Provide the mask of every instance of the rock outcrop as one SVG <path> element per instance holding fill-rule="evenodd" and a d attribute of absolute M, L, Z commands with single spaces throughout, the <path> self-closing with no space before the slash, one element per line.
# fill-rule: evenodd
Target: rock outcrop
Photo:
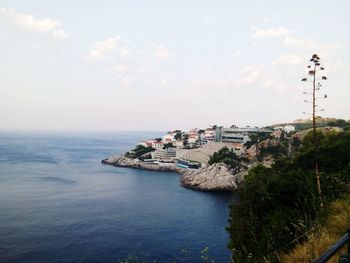
<path fill-rule="evenodd" d="M 144 162 L 138 159 L 129 158 L 121 154 L 122 155 L 115 155 L 102 160 L 103 165 L 104 164 L 111 165 L 118 167 L 124 167 L 140 169 L 154 171 L 175 172 L 180 172 L 181 168 L 180 168 L 175 165 L 171 163 L 154 163 Z"/>
<path fill-rule="evenodd" d="M 233 191 L 237 189 L 238 185 L 243 179 L 245 171 L 239 173 L 234 175 L 230 169 L 225 164 L 221 163 L 216 163 L 216 164 L 196 170 L 186 170 L 182 172 L 181 177 L 181 185 L 184 187 L 202 191 Z"/>
<path fill-rule="evenodd" d="M 152 171 L 175 172 L 180 173 L 181 177 L 181 184 L 183 187 L 201 191 L 234 191 L 242 180 L 247 171 L 246 170 L 235 174 L 223 163 L 219 163 L 198 169 L 182 169 L 171 163 L 156 163 L 144 162 L 138 159 L 129 158 L 122 154 L 120 155 L 115 155 L 102 160 L 102 164 L 112 165 L 118 167 L 123 167 L 139 169 Z"/>

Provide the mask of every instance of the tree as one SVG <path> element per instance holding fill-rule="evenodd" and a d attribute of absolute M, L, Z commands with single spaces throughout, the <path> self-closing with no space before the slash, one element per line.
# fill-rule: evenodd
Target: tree
<path fill-rule="evenodd" d="M 210 158 L 208 162 L 209 165 L 213 165 L 215 163 L 223 163 L 227 165 L 232 169 L 234 169 L 241 166 L 239 159 L 232 149 L 226 148 L 228 147 L 222 147 L 218 152 L 214 152 L 214 153 Z"/>
<path fill-rule="evenodd" d="M 180 131 L 180 133 L 176 133 L 174 137 L 175 140 L 180 140 L 182 136 L 181 133 Z"/>
<path fill-rule="evenodd" d="M 125 153 L 125 156 L 131 158 L 138 158 L 147 153 L 149 153 L 155 150 L 154 148 L 150 147 L 146 147 L 142 145 L 138 145 L 130 152 Z"/>
<path fill-rule="evenodd" d="M 314 159 L 315 171 L 317 186 L 320 202 L 320 206 L 323 207 L 322 193 L 321 188 L 319 169 L 319 163 L 317 158 L 317 154 L 318 146 L 316 139 L 316 112 L 320 111 L 324 111 L 324 109 L 317 110 L 318 105 L 316 104 L 316 100 L 322 97 L 317 97 L 316 92 L 320 90 L 321 84 L 319 81 L 328 79 L 325 75 L 320 78 L 316 78 L 317 72 L 325 70 L 323 66 L 322 68 L 320 61 L 320 57 L 316 54 L 313 54 L 310 60 L 312 65 L 307 65 L 308 73 L 311 77 L 312 85 L 312 93 L 304 92 L 302 94 L 308 94 L 312 95 L 312 101 L 305 100 L 306 103 L 312 103 L 312 114 L 313 136 L 314 154 L 315 152 Z M 307 78 L 303 78 L 302 81 L 305 82 L 307 81 Z M 321 98 L 327 98 L 327 95 L 325 95 Z M 316 80 L 318 80 L 316 88 Z"/>
<path fill-rule="evenodd" d="M 169 143 L 171 142 L 168 143 L 163 145 L 163 149 L 165 149 L 173 147 L 173 143 Z"/>
<path fill-rule="evenodd" d="M 238 190 L 239 202 L 234 202 L 231 207 L 230 218 L 230 226 L 228 230 L 230 237 L 229 247 L 232 251 L 235 262 L 279 262 L 277 253 L 282 250 L 287 251 L 292 248 L 298 242 L 302 242 L 305 233 L 311 230 L 327 211 L 329 203 L 338 198 L 349 193 L 350 189 L 350 132 L 331 132 L 325 135 L 317 129 L 315 138 L 318 144 L 317 158 L 320 164 L 320 180 L 322 184 L 322 189 L 324 208 L 320 207 L 316 178 L 314 174 L 314 159 L 315 153 L 313 132 L 307 134 L 293 157 L 284 157 L 277 159 L 270 169 L 260 165 L 252 169 L 246 177 L 243 186 Z"/>

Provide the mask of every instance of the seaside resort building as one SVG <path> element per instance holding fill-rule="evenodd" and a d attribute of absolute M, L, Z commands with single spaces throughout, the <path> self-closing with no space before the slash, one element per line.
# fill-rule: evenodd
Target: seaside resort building
<path fill-rule="evenodd" d="M 224 142 L 239 143 L 243 144 L 249 141 L 250 141 L 250 139 L 249 135 L 256 134 L 269 134 L 273 132 L 273 131 L 267 129 L 263 129 L 255 127 L 247 127 L 239 128 L 235 126 L 234 126 L 230 128 L 225 128 L 221 126 L 216 128 L 216 141 L 219 142 Z"/>
<path fill-rule="evenodd" d="M 278 131 L 277 130 L 283 131 L 287 133 L 294 132 L 295 130 L 295 126 L 291 125 L 287 125 L 283 126 L 274 127 L 274 130 Z"/>
<path fill-rule="evenodd" d="M 213 129 L 210 128 L 205 130 L 202 139 L 201 137 L 202 144 L 207 144 L 211 142 L 215 142 L 216 140 L 216 131 L 217 130 Z"/>
<path fill-rule="evenodd" d="M 169 147 L 165 149 L 160 149 L 155 151 L 151 153 L 152 157 L 152 159 L 155 159 L 162 162 L 168 162 L 173 163 L 176 157 L 176 148 L 172 147 Z"/>
<path fill-rule="evenodd" d="M 173 143 L 175 141 L 175 137 L 176 133 L 170 132 L 169 133 L 164 136 L 163 135 L 162 141 L 164 144 L 171 143 Z"/>
<path fill-rule="evenodd" d="M 196 146 L 198 141 L 199 141 L 199 134 L 197 129 L 191 129 L 188 133 L 188 144 L 191 146 Z"/>
<path fill-rule="evenodd" d="M 139 142 L 139 145 L 141 145 L 145 147 L 151 147 L 157 150 L 163 149 L 164 144 L 163 143 L 163 142 L 152 139 L 148 140 L 143 140 Z"/>

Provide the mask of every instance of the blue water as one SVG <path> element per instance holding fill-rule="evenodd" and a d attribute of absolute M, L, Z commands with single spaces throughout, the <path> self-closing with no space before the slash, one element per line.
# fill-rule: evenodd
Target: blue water
<path fill-rule="evenodd" d="M 175 173 L 152 172 L 101 165 L 100 160 L 112 154 L 124 152 L 133 147 L 138 140 L 147 137 L 157 137 L 162 133 L 93 133 L 58 134 L 0 133 L 0 262 L 116 262 L 129 254 L 145 257 L 158 262 L 201 262 L 201 249 L 209 246 L 209 256 L 217 262 L 228 262 L 229 254 L 226 248 L 228 236 L 225 230 L 228 218 L 228 206 L 233 198 L 231 194 L 205 193 L 184 189 L 179 184 L 179 176 Z"/>

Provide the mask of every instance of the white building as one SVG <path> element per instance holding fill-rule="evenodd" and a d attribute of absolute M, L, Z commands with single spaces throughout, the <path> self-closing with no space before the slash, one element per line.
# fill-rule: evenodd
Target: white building
<path fill-rule="evenodd" d="M 252 127 L 246 126 L 248 127 L 239 128 L 235 126 L 232 126 L 232 128 L 225 128 L 221 126 L 216 128 L 216 141 L 219 142 L 225 142 L 242 143 L 244 144 L 245 142 L 250 141 L 250 139 L 249 135 L 258 134 L 271 134 L 273 130 L 263 129 L 265 128 Z"/>
<path fill-rule="evenodd" d="M 192 146 L 196 145 L 199 140 L 200 137 L 197 129 L 191 129 L 188 133 L 188 144 Z"/>
<path fill-rule="evenodd" d="M 182 140 L 177 140 L 172 144 L 177 148 L 183 148 L 184 146 L 184 141 Z"/>
<path fill-rule="evenodd" d="M 169 148 L 158 150 L 155 151 L 151 153 L 152 155 L 152 159 L 157 159 L 158 161 L 167 162 L 173 162 L 176 157 L 176 148 L 172 147 L 169 147 Z"/>
<path fill-rule="evenodd" d="M 243 144 L 251 140 L 249 136 L 244 134 L 234 133 L 226 133 L 222 135 L 222 142 L 239 143 Z"/>
<path fill-rule="evenodd" d="M 274 127 L 274 130 L 279 130 L 283 131 L 287 133 L 294 132 L 295 130 L 295 126 L 291 125 L 286 125 L 284 126 L 280 126 Z"/>
<path fill-rule="evenodd" d="M 144 140 L 140 141 L 138 145 L 141 145 L 145 147 L 154 147 L 152 146 L 155 141 L 156 140 L 150 139 L 148 140 Z"/>
<path fill-rule="evenodd" d="M 203 137 L 201 139 L 203 144 L 206 144 L 211 142 L 215 142 L 216 140 L 216 131 L 213 129 L 206 129 L 204 132 Z"/>
<path fill-rule="evenodd" d="M 284 126 L 284 131 L 288 133 L 296 131 L 295 130 L 295 126 L 291 125 L 288 125 Z"/>
<path fill-rule="evenodd" d="M 174 133 L 170 133 L 166 134 L 165 136 L 163 136 L 162 140 L 164 144 L 172 143 L 176 140 L 174 138 L 176 134 Z"/>
<path fill-rule="evenodd" d="M 163 145 L 164 146 L 163 142 L 159 141 L 156 141 L 156 140 L 152 142 L 152 148 L 156 149 L 157 150 L 163 149 Z"/>

